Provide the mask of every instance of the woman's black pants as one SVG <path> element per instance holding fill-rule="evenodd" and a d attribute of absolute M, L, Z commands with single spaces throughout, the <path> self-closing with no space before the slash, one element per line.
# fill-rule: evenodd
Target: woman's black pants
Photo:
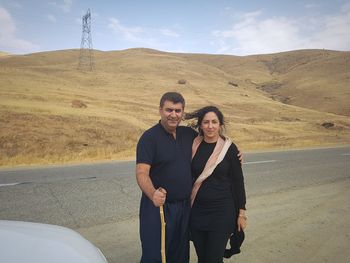
<path fill-rule="evenodd" d="M 223 257 L 224 253 L 230 234 L 228 233 L 223 233 L 211 231 L 202 231 L 191 229 L 191 238 L 193 242 L 196 252 L 198 259 L 198 263 L 223 263 Z"/>

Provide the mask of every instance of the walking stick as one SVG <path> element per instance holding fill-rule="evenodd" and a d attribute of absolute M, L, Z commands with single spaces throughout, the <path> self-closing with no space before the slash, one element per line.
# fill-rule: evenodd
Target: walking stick
<path fill-rule="evenodd" d="M 162 263 L 166 263 L 166 259 L 165 242 L 165 226 L 166 224 L 164 216 L 164 210 L 163 205 L 160 206 L 160 210 L 161 228 L 161 251 Z"/>

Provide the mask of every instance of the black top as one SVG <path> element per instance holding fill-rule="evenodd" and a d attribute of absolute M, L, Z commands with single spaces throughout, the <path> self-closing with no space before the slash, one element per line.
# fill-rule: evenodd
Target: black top
<path fill-rule="evenodd" d="M 150 173 L 150 177 L 155 188 L 162 187 L 167 190 L 167 202 L 189 199 L 192 186 L 191 169 L 190 162 L 191 164 L 192 146 L 193 139 L 197 136 L 197 132 L 191 128 L 182 126 L 177 127 L 176 132 L 176 139 L 171 134 L 166 131 L 160 123 L 157 124 L 143 133 L 137 145 L 136 163 L 145 163 L 151 165 Z"/>
<path fill-rule="evenodd" d="M 239 209 L 245 209 L 245 204 L 246 200 L 243 175 L 240 162 L 237 157 L 238 149 L 233 143 L 229 148 L 223 160 L 217 166 L 212 173 L 202 184 L 196 196 L 191 213 L 191 228 L 204 231 L 214 231 L 232 233 L 236 224 L 237 213 Z M 192 161 L 192 173 L 194 181 L 200 175 L 204 168 L 207 161 L 215 148 L 216 143 L 207 143 L 203 140 L 198 149 Z"/>

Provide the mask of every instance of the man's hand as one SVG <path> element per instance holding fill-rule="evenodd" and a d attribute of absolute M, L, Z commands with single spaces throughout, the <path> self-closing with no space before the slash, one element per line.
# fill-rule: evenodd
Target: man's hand
<path fill-rule="evenodd" d="M 165 203 L 166 198 L 166 194 L 167 194 L 166 190 L 160 187 L 161 188 L 156 189 L 153 194 L 152 196 L 152 200 L 153 204 L 157 207 L 159 207 Z"/>

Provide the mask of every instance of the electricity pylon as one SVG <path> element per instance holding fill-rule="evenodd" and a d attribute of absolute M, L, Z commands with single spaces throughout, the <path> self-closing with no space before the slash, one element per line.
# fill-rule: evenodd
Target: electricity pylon
<path fill-rule="evenodd" d="M 95 66 L 94 63 L 93 48 L 92 44 L 91 27 L 91 15 L 90 10 L 89 8 L 87 12 L 82 18 L 82 35 L 80 52 L 78 69 L 81 70 L 86 70 L 90 71 L 94 70 Z"/>

